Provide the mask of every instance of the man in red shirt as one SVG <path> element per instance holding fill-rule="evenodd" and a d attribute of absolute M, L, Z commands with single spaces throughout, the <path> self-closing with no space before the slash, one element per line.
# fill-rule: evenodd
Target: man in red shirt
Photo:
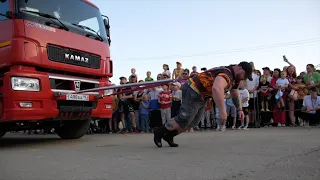
<path fill-rule="evenodd" d="M 242 110 L 242 106 L 238 87 L 241 80 L 246 80 L 247 78 L 252 81 L 252 66 L 247 62 L 242 62 L 237 65 L 233 65 L 213 68 L 195 75 L 182 85 L 182 103 L 178 115 L 172 119 L 163 126 L 159 128 L 154 128 L 154 142 L 158 147 L 162 147 L 161 139 L 163 138 L 171 147 L 176 147 L 179 145 L 173 142 L 173 137 L 185 131 L 190 128 L 197 126 L 204 115 L 206 100 L 208 97 L 212 97 L 217 106 L 220 110 L 220 117 L 221 121 L 225 121 L 227 118 L 227 114 L 225 106 L 224 97 L 225 92 L 230 91 L 232 97 L 233 103 L 237 109 L 240 118 L 244 119 L 244 114 Z"/>

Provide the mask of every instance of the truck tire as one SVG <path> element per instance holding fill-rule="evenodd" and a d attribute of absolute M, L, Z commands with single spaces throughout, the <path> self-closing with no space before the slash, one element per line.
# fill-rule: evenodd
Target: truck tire
<path fill-rule="evenodd" d="M 76 121 L 71 120 L 69 121 L 65 121 L 63 125 L 59 127 L 57 127 L 56 132 L 59 137 L 63 139 L 78 139 L 85 135 L 90 125 L 90 121 L 88 120 L 74 120 Z"/>

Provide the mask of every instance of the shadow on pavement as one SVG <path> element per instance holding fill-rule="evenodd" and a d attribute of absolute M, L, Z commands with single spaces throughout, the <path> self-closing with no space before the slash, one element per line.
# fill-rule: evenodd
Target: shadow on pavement
<path fill-rule="evenodd" d="M 0 138 L 0 149 L 12 148 L 24 146 L 35 145 L 39 145 L 50 144 L 54 145 L 56 143 L 64 141 L 68 141 L 69 140 L 64 140 L 59 138 L 58 136 L 43 136 L 41 135 L 37 136 L 33 135 L 27 136 L 29 135 L 13 136 L 5 135 L 4 137 Z"/>

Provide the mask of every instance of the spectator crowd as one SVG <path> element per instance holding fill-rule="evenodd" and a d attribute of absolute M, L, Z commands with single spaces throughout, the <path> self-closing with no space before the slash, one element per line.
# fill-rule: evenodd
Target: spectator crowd
<path fill-rule="evenodd" d="M 320 119 L 320 73 L 315 68 L 313 64 L 306 65 L 306 72 L 302 72 L 297 74 L 295 66 L 284 57 L 284 61 L 289 65 L 282 68 L 276 68 L 273 70 L 267 67 L 262 68 L 262 72 L 255 69 L 254 63 L 250 63 L 253 70 L 252 81 L 249 80 L 241 82 L 239 88 L 245 114 L 245 119 L 242 121 L 238 120 L 237 114 L 229 93 L 225 94 L 225 103 L 228 116 L 228 120 L 221 124 L 219 118 L 219 110 L 216 106 L 212 98 L 207 98 L 206 110 L 198 126 L 194 127 L 189 130 L 191 132 L 195 130 L 208 131 L 215 129 L 218 131 L 226 131 L 227 128 L 234 129 L 241 129 L 246 130 L 250 127 L 262 127 L 276 126 L 280 127 L 289 126 L 318 126 Z M 188 78 L 198 73 L 197 67 L 193 66 L 191 72 L 187 69 L 182 68 L 182 62 L 176 62 L 176 68 L 171 71 L 167 64 L 163 64 L 163 73 L 157 74 L 156 80 L 152 79 L 150 71 L 146 72 L 146 78 L 141 78 L 136 75 L 136 69 L 132 67 L 130 78 L 120 77 L 120 84 L 137 83 L 169 79 L 181 79 L 180 81 L 142 90 L 135 91 L 132 88 L 123 88 L 116 90 L 121 94 L 113 96 L 113 118 L 102 128 L 111 133 L 126 133 L 130 132 L 135 133 L 144 133 L 151 132 L 154 127 L 160 126 L 178 114 L 181 103 L 182 95 L 181 86 L 186 82 Z M 201 71 L 206 71 L 206 68 L 201 68 Z M 130 89 L 134 92 L 126 93 Z"/>
<path fill-rule="evenodd" d="M 239 87 L 245 118 L 244 120 L 239 120 L 235 106 L 234 107 L 229 91 L 225 95 L 225 104 L 228 117 L 228 121 L 220 122 L 220 112 L 212 98 L 208 98 L 203 116 L 197 126 L 188 131 L 193 132 L 194 130 L 207 131 L 215 130 L 220 131 L 225 131 L 229 128 L 231 129 L 246 130 L 250 127 L 257 127 L 255 128 L 274 126 L 280 127 L 291 126 L 318 126 L 320 121 L 320 73 L 313 64 L 306 64 L 306 71 L 297 74 L 295 66 L 284 57 L 284 61 L 289 65 L 282 68 L 276 68 L 272 70 L 268 67 L 262 68 L 262 71 L 256 69 L 253 62 L 250 63 L 253 70 L 252 81 L 248 80 L 241 82 Z M 158 74 L 155 80 L 152 77 L 151 71 L 146 72 L 146 78 L 138 78 L 135 67 L 131 69 L 131 74 L 128 79 L 125 77 L 120 77 L 120 85 L 131 83 L 139 83 L 169 79 L 180 79 L 178 82 L 163 84 L 156 87 L 140 90 L 134 90 L 134 87 L 128 87 L 120 88 L 116 90 L 119 94 L 112 96 L 113 100 L 113 115 L 111 119 L 105 120 L 97 120 L 91 121 L 91 125 L 88 131 L 89 134 L 94 133 L 150 133 L 154 127 L 159 127 L 178 114 L 180 107 L 183 94 L 181 88 L 188 78 L 202 72 L 208 70 L 202 67 L 199 73 L 197 67 L 193 66 L 191 72 L 187 69 L 182 68 L 182 62 L 176 62 L 176 67 L 171 71 L 168 64 L 163 64 L 163 72 Z"/>

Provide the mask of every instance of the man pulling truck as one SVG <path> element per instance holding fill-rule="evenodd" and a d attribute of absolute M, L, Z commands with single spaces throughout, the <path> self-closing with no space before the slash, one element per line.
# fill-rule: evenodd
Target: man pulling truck
<path fill-rule="evenodd" d="M 197 125 L 204 115 L 206 100 L 208 97 L 212 97 L 217 106 L 220 110 L 221 125 L 227 120 L 227 115 L 224 100 L 224 95 L 229 89 L 231 94 L 233 102 L 238 112 L 240 119 L 244 119 L 244 115 L 242 108 L 241 100 L 238 88 L 240 81 L 248 79 L 252 81 L 252 68 L 248 62 L 242 62 L 237 65 L 233 65 L 213 68 L 197 74 L 190 78 L 188 80 L 182 87 L 182 103 L 178 115 L 161 127 L 154 130 L 154 142 L 158 147 L 162 147 L 161 139 L 163 139 L 172 147 L 179 147 L 174 141 L 173 138 L 179 134 Z"/>

